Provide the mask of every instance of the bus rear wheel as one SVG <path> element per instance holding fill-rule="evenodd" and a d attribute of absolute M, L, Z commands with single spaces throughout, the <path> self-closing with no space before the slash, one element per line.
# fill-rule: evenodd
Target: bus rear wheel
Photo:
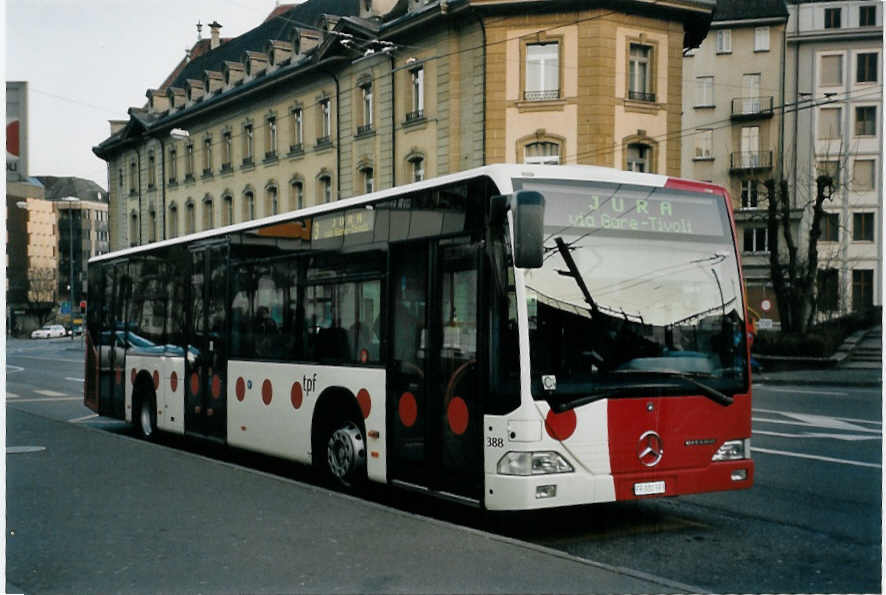
<path fill-rule="evenodd" d="M 354 489 L 362 483 L 366 476 L 366 443 L 361 428 L 352 420 L 346 420 L 332 427 L 326 446 L 326 463 L 328 473 L 337 484 L 346 489 Z"/>

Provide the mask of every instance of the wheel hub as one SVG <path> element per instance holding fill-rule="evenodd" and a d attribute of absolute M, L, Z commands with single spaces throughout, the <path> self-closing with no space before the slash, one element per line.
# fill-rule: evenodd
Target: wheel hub
<path fill-rule="evenodd" d="M 345 485 L 349 485 L 356 475 L 364 467 L 366 458 L 364 440 L 361 432 L 353 422 L 349 422 L 335 431 L 331 434 L 327 447 L 327 455 L 329 470 L 337 479 Z"/>

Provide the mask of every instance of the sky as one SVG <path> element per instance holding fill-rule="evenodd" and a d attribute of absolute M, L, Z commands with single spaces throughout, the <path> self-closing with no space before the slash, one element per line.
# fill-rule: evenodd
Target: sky
<path fill-rule="evenodd" d="M 90 150 L 110 135 L 109 120 L 128 120 L 127 108 L 146 104 L 146 89 L 158 87 L 197 39 L 196 22 L 206 24 L 216 20 L 222 25 L 221 37 L 235 37 L 259 25 L 276 5 L 275 0 L 40 0 L 5 0 L 5 75 L 6 81 L 28 81 L 28 175 L 75 176 L 92 180 L 107 190 L 107 165 Z M 202 38 L 209 38 L 209 27 L 203 26 Z"/>

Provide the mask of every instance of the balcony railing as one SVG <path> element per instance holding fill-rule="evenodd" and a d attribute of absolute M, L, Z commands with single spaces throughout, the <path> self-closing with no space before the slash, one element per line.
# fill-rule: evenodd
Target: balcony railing
<path fill-rule="evenodd" d="M 406 113 L 406 122 L 408 123 L 418 121 L 424 118 L 424 113 L 422 109 L 413 111 Z"/>
<path fill-rule="evenodd" d="M 730 171 L 746 171 L 772 169 L 773 151 L 756 151 L 750 152 L 746 151 L 744 152 L 734 152 L 730 154 Z"/>
<path fill-rule="evenodd" d="M 628 95 L 628 99 L 637 101 L 641 101 L 655 103 L 656 97 L 654 93 L 643 92 L 639 91 L 629 90 Z"/>
<path fill-rule="evenodd" d="M 770 118 L 773 116 L 773 96 L 766 97 L 751 97 L 733 98 L 731 104 L 731 118 L 734 120 L 753 119 Z"/>
<path fill-rule="evenodd" d="M 536 90 L 530 91 L 528 90 L 524 91 L 524 100 L 529 101 L 542 101 L 559 99 L 560 96 L 559 89 L 554 89 L 552 90 Z"/>
<path fill-rule="evenodd" d="M 329 135 L 325 135 L 327 136 L 318 137 L 316 141 L 316 146 L 319 147 L 324 147 L 330 145 L 331 145 L 331 138 Z"/>
<path fill-rule="evenodd" d="M 359 136 L 367 135 L 373 131 L 373 127 L 372 124 L 365 124 L 357 127 L 356 135 Z"/>

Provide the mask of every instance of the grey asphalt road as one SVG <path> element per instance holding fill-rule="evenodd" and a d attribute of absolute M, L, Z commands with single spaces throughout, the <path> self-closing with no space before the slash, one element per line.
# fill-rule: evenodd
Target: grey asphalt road
<path fill-rule="evenodd" d="M 493 532 L 615 567 L 630 568 L 711 592 L 881 592 L 881 552 L 882 402 L 879 388 L 828 386 L 759 385 L 755 387 L 753 411 L 753 454 L 756 461 L 756 487 L 747 491 L 585 507 L 514 518 L 508 517 L 488 518 L 460 507 L 382 491 L 369 496 L 380 504 L 428 517 Z M 82 405 L 82 355 L 62 340 L 42 342 L 12 341 L 7 350 L 8 408 L 113 433 L 126 433 L 125 424 L 95 416 Z M 261 458 L 177 442 L 173 446 L 235 464 L 227 470 L 242 465 L 310 483 L 313 479 L 305 470 Z M 193 512 L 196 522 L 211 522 L 218 511 L 211 507 Z M 155 445 L 145 445 L 144 459 L 127 464 L 149 465 Z"/>

